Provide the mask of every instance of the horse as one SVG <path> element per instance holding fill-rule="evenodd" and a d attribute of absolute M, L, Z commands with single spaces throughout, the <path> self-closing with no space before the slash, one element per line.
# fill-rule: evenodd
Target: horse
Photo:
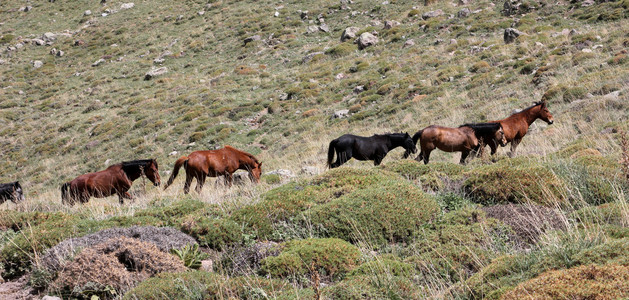
<path fill-rule="evenodd" d="M 233 180 L 233 173 L 239 169 L 248 171 L 250 179 L 254 182 L 258 184 L 262 172 L 261 167 L 262 163 L 257 160 L 254 156 L 250 154 L 227 145 L 224 148 L 216 150 L 195 151 L 187 156 L 183 156 L 176 160 L 173 171 L 164 188 L 164 190 L 170 186 L 178 174 L 180 168 L 183 166 L 186 172 L 186 179 L 184 185 L 184 194 L 188 193 L 193 178 L 196 178 L 197 184 L 195 189 L 197 193 L 200 193 L 207 176 L 214 177 L 225 176 L 227 184 L 231 187 Z"/>
<path fill-rule="evenodd" d="M 517 147 L 527 132 L 530 125 L 539 118 L 551 126 L 554 122 L 553 116 L 549 111 L 545 100 L 538 102 L 534 102 L 534 105 L 510 116 L 504 119 L 495 121 L 490 121 L 490 123 L 498 123 L 502 126 L 507 143 L 511 143 L 509 157 L 514 157 Z M 491 149 L 491 155 L 495 154 L 498 146 L 496 140 L 484 140 L 481 144 L 479 154 L 477 155 L 482 156 L 485 146 L 489 145 Z"/>
<path fill-rule="evenodd" d="M 24 201 L 23 189 L 22 188 L 18 181 L 10 183 L 0 184 L 0 204 L 4 203 L 5 201 L 9 200 L 16 204 L 20 201 Z"/>
<path fill-rule="evenodd" d="M 124 204 L 124 199 L 132 199 L 132 197 L 128 192 L 134 180 L 144 175 L 157 187 L 161 184 L 158 168 L 158 162 L 154 159 L 127 161 L 109 166 L 107 169 L 93 173 L 85 174 L 79 176 L 69 182 L 64 183 L 61 188 L 62 199 L 62 203 L 74 205 L 75 202 L 86 203 L 90 197 L 94 197 L 101 198 L 117 194 L 119 198 L 119 203 Z"/>
<path fill-rule="evenodd" d="M 498 141 L 502 144 L 506 143 L 503 130 L 500 124 L 494 123 L 478 123 L 474 124 L 466 124 L 462 125 L 457 128 L 444 127 L 436 125 L 429 126 L 415 133 L 412 138 L 415 143 L 419 140 L 421 149 L 420 154 L 414 159 L 418 161 L 423 161 L 428 164 L 431 151 L 437 148 L 446 152 L 462 152 L 460 164 L 465 164 L 465 161 L 471 151 L 477 151 L 479 146 L 479 139 L 490 138 Z"/>
<path fill-rule="evenodd" d="M 398 147 L 402 147 L 406 150 L 402 158 L 406 158 L 411 154 L 417 152 L 416 144 L 408 133 L 390 133 L 381 135 L 374 135 L 370 137 L 365 137 L 348 134 L 343 135 L 340 137 L 331 141 L 329 145 L 327 164 L 329 168 L 336 168 L 343 164 L 353 157 L 358 160 L 373 160 L 376 167 L 380 164 L 388 152 Z M 336 161 L 332 163 L 335 151 L 337 157 Z"/>

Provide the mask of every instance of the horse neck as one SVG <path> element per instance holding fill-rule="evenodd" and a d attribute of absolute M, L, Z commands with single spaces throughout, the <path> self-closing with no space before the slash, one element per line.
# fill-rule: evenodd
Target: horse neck
<path fill-rule="evenodd" d="M 540 112 L 541 110 L 539 106 L 534 106 L 520 113 L 526 114 L 525 115 L 525 117 L 528 125 L 530 126 L 534 121 L 540 117 Z"/>
<path fill-rule="evenodd" d="M 387 141 L 387 145 L 390 150 L 397 147 L 404 147 L 405 137 L 398 137 L 393 135 L 389 135 Z"/>
<path fill-rule="evenodd" d="M 142 176 L 143 173 L 141 169 L 144 166 L 141 166 L 137 165 L 139 166 L 134 166 L 122 167 L 123 172 L 124 172 L 131 182 Z"/>

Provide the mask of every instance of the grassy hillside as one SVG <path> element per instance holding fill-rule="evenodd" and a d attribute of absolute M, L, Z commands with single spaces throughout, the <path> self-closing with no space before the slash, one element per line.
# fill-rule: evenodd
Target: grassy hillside
<path fill-rule="evenodd" d="M 31 286 L 62 295 L 71 295 L 51 287 L 55 275 L 42 272 L 40 258 L 45 250 L 66 239 L 108 228 L 136 225 L 172 226 L 192 236 L 213 259 L 216 272 L 160 274 L 125 295 L 128 299 L 152 297 L 147 286 L 157 286 L 172 297 L 309 298 L 319 294 L 332 299 L 387 298 L 514 298 L 534 290 L 545 296 L 570 289 L 570 285 L 590 286 L 565 297 L 587 297 L 589 292 L 621 284 L 604 273 L 628 276 L 626 255 L 629 146 L 621 135 L 629 129 L 629 1 L 524 1 L 508 15 L 503 12 L 505 2 L 475 1 L 215 1 L 89 1 L 28 2 L 9 0 L 0 4 L 0 182 L 19 180 L 27 193 L 24 204 L 2 204 L 0 215 L 1 276 L 8 279 L 31 273 Z M 460 155 L 434 151 L 428 166 L 400 158 L 403 150 L 393 150 L 379 168 L 368 162 L 351 161 L 340 170 L 325 171 L 325 158 L 329 141 L 347 132 L 362 135 L 402 131 L 412 133 L 433 123 L 446 126 L 500 119 L 541 99 L 546 100 L 556 123 L 535 122 L 512 160 L 501 147 L 497 157 L 473 160 L 468 166 L 455 165 Z M 218 148 L 228 144 L 250 152 L 264 162 L 263 170 L 290 169 L 297 178 L 264 175 L 261 184 L 227 187 L 208 183 L 201 194 L 182 195 L 181 178 L 166 192 L 137 181 L 132 190 L 137 199 L 120 207 L 113 198 L 93 199 L 83 206 L 62 206 L 58 186 L 80 174 L 95 171 L 122 160 L 157 158 L 164 181 L 177 157 L 195 150 Z M 340 37 L 348 26 L 378 36 L 377 44 L 363 48 Z M 91 291 L 102 297 L 120 296 L 130 286 L 107 290 Z M 502 39 L 506 28 L 515 28 L 522 34 L 509 44 Z M 313 176 L 300 173 L 303 166 L 315 166 L 320 174 Z M 624 286 L 609 293 L 610 298 L 629 296 Z M 166 67 L 167 73 L 148 78 L 147 71 Z M 538 283 L 556 279 L 557 284 L 540 291 Z M 89 296 L 90 288 L 79 287 L 73 297 Z M 349 109 L 348 117 L 333 118 L 335 111 Z M 179 277 L 181 285 L 168 284 Z"/>

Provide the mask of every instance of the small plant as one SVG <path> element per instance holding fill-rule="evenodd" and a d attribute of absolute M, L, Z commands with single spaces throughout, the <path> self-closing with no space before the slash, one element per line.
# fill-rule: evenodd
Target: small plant
<path fill-rule="evenodd" d="M 623 172 L 628 182 L 629 180 L 629 141 L 627 138 L 626 132 L 623 130 L 621 131 L 620 132 L 620 137 L 621 149 L 622 153 L 620 162 L 622 167 Z"/>
<path fill-rule="evenodd" d="M 208 255 L 200 251 L 199 250 L 199 244 L 189 244 L 179 249 L 171 249 L 170 253 L 176 256 L 182 260 L 184 265 L 185 266 L 192 269 L 198 269 L 201 267 L 201 263 Z"/>

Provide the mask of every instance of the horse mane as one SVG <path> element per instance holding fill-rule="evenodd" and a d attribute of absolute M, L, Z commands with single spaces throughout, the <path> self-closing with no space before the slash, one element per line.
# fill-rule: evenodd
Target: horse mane
<path fill-rule="evenodd" d="M 229 149 L 233 151 L 237 152 L 248 157 L 252 160 L 257 164 L 260 164 L 256 157 L 251 154 L 235 148 L 229 145 L 225 145 L 224 148 Z"/>
<path fill-rule="evenodd" d="M 157 162 L 152 159 L 144 159 L 142 160 L 125 161 L 121 163 L 122 168 L 125 173 L 129 173 L 129 171 L 132 171 L 139 170 L 140 167 L 144 167 L 151 163 L 151 162 L 155 162 L 157 165 Z"/>
<path fill-rule="evenodd" d="M 0 184 L 0 191 L 3 191 L 11 189 L 15 186 L 17 182 L 11 182 L 13 183 Z"/>
<path fill-rule="evenodd" d="M 541 105 L 545 103 L 545 101 L 540 101 L 538 102 L 533 102 L 535 103 L 531 106 L 521 110 L 522 111 L 518 112 L 519 113 L 529 110 L 539 105 Z M 513 113 L 516 114 L 517 114 L 517 113 Z"/>
<path fill-rule="evenodd" d="M 459 127 L 459 128 L 464 127 L 468 127 L 474 130 L 475 135 L 478 136 L 484 136 L 490 134 L 494 134 L 501 127 L 500 123 L 467 123 L 460 126 Z"/>

